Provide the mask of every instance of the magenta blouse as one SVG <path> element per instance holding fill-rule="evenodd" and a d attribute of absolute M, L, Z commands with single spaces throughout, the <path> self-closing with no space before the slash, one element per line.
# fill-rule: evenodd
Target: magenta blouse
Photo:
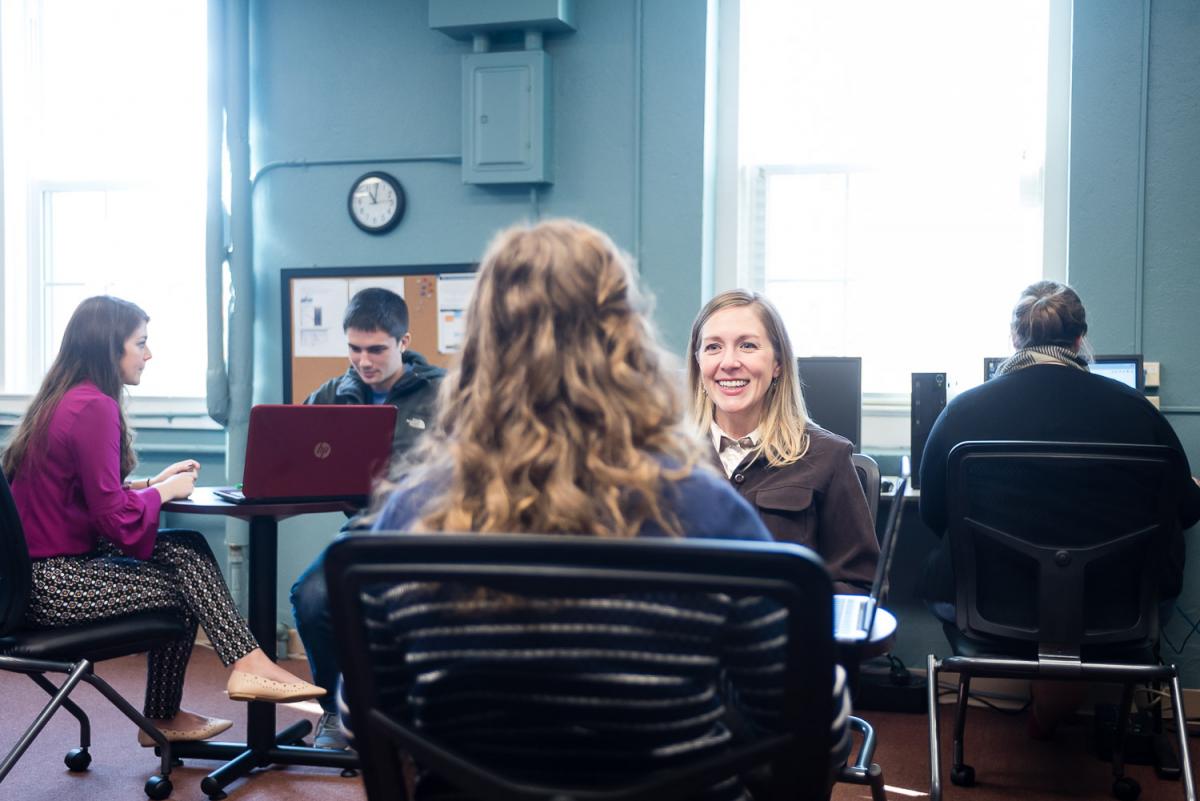
<path fill-rule="evenodd" d="M 120 472 L 120 429 L 118 404 L 88 381 L 71 388 L 60 401 L 49 424 L 46 441 L 31 448 L 12 483 L 12 493 L 22 521 L 31 558 L 84 554 L 95 550 L 100 539 L 108 540 L 129 556 L 141 559 L 148 558 L 154 547 L 162 499 L 157 490 L 150 488 L 135 491 L 123 488 Z"/>

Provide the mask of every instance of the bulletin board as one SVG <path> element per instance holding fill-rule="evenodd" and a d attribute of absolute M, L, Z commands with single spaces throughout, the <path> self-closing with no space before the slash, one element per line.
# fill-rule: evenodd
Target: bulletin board
<path fill-rule="evenodd" d="M 303 268 L 281 270 L 283 370 L 284 401 L 288 403 L 301 403 L 322 383 L 345 372 L 349 365 L 342 320 L 348 301 L 357 292 L 368 287 L 382 287 L 400 294 L 406 301 L 410 317 L 411 349 L 420 353 L 432 364 L 447 367 L 461 344 L 466 304 L 474 285 L 476 265 L 468 263 L 409 266 Z"/>

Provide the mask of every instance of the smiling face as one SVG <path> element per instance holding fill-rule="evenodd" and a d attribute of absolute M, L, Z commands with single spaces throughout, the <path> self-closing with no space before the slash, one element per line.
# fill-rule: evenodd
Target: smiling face
<path fill-rule="evenodd" d="M 125 341 L 122 356 L 117 365 L 123 385 L 138 385 L 147 361 L 153 357 L 147 345 L 147 326 L 143 322 Z"/>
<path fill-rule="evenodd" d="M 757 312 L 751 305 L 729 307 L 716 312 L 706 321 L 701 330 L 697 360 L 704 390 L 714 405 L 714 419 L 725 432 L 736 437 L 745 436 L 756 428 L 763 413 L 766 394 L 774 378 L 780 374 L 780 363 Z"/>
<path fill-rule="evenodd" d="M 403 354 L 410 342 L 410 334 L 405 334 L 399 341 L 385 331 L 377 329 L 366 331 L 351 327 L 346 330 L 349 360 L 361 379 L 376 392 L 387 392 L 404 373 Z"/>

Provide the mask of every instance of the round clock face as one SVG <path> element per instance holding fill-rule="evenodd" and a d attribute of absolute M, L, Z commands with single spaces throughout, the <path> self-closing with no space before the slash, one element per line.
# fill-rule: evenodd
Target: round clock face
<path fill-rule="evenodd" d="M 359 228 L 369 233 L 380 234 L 391 230 L 400 222 L 405 212 L 406 200 L 403 188 L 393 176 L 382 172 L 370 172 L 358 179 L 352 187 L 348 201 L 349 212 L 352 219 Z"/>

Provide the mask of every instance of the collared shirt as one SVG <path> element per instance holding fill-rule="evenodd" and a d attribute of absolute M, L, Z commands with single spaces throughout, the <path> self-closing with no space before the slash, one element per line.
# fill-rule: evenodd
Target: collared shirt
<path fill-rule="evenodd" d="M 710 432 L 714 448 L 717 450 L 719 458 L 728 478 L 732 475 L 735 469 L 753 449 L 759 445 L 759 433 L 757 428 L 744 437 L 738 438 L 732 437 L 722 430 L 715 421 L 711 423 Z M 722 438 L 729 440 L 722 449 Z"/>

